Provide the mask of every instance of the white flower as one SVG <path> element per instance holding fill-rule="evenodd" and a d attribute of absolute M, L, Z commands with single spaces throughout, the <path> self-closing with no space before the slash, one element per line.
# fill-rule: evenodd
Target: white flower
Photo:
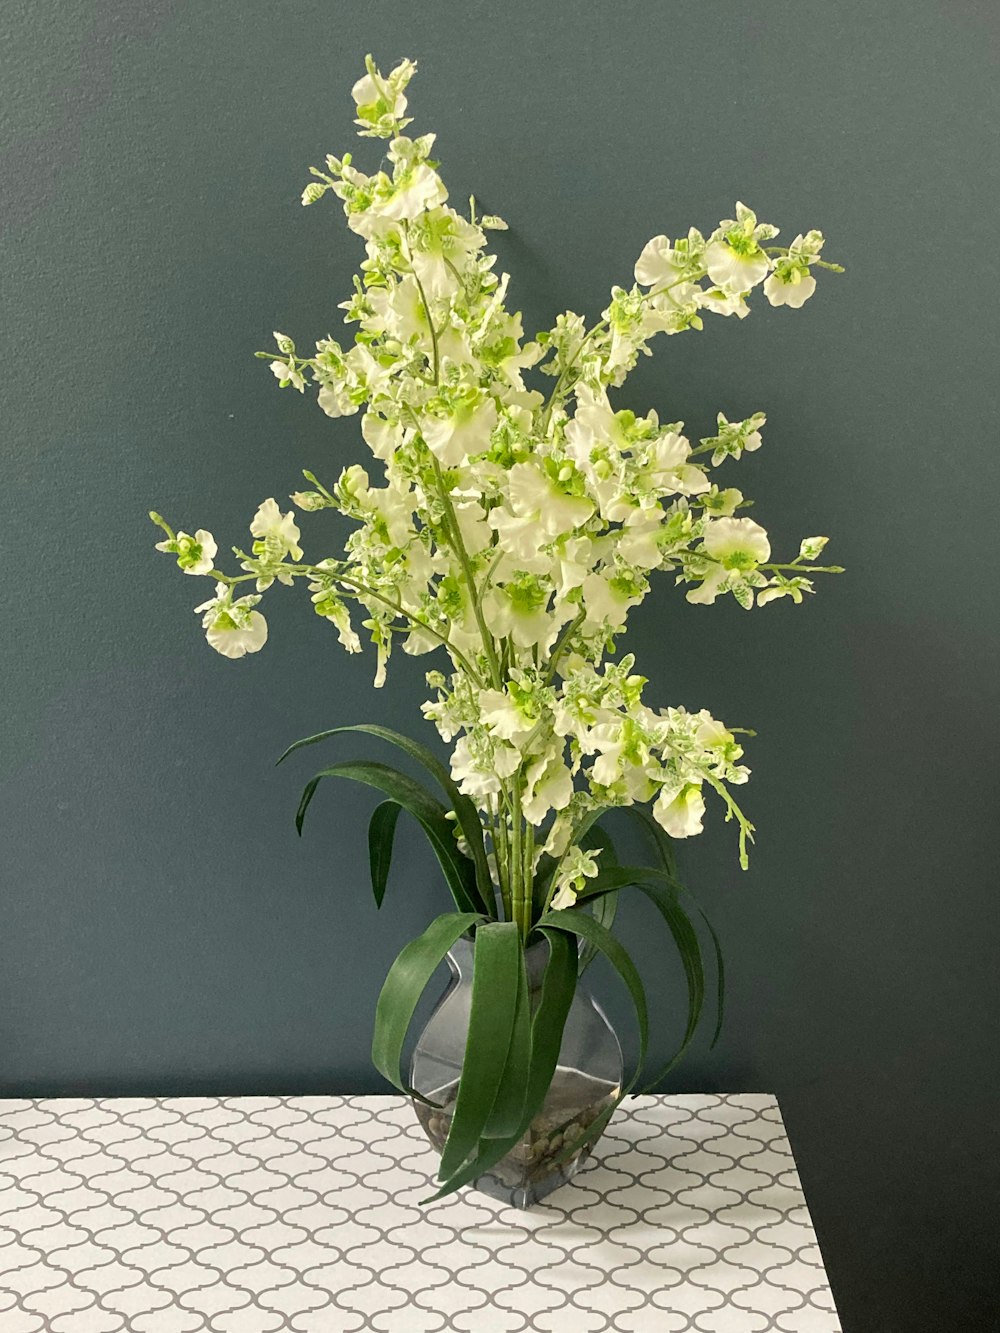
<path fill-rule="evenodd" d="M 387 200 L 378 210 L 382 217 L 396 221 L 409 220 L 417 217 L 425 210 L 443 204 L 447 197 L 447 190 L 437 173 L 425 163 L 419 163 L 403 172 Z"/>
<path fill-rule="evenodd" d="M 572 888 L 569 884 L 564 884 L 555 895 L 550 904 L 551 910 L 566 910 L 572 908 L 575 904 L 578 896 L 576 890 Z"/>
<path fill-rule="evenodd" d="M 550 905 L 553 910 L 567 909 L 574 906 L 579 894 L 585 888 L 587 880 L 596 877 L 600 871 L 596 861 L 599 851 L 586 851 L 576 843 L 566 852 L 559 870 L 556 884 L 558 889 Z"/>
<path fill-rule="evenodd" d="M 178 566 L 187 574 L 196 575 L 206 575 L 212 570 L 217 549 L 217 545 L 211 533 L 204 529 L 200 529 L 192 536 L 181 531 L 173 538 L 156 544 L 155 549 L 162 552 L 176 554 Z"/>
<path fill-rule="evenodd" d="M 515 744 L 533 730 L 537 722 L 537 718 L 522 711 L 517 702 L 508 692 L 492 689 L 486 689 L 480 692 L 479 701 L 480 720 L 498 737 Z"/>
<path fill-rule="evenodd" d="M 406 440 L 406 433 L 402 427 L 389 421 L 369 410 L 360 422 L 362 435 L 375 457 L 385 462 L 389 461 Z"/>
<path fill-rule="evenodd" d="M 371 74 L 366 74 L 355 83 L 351 90 L 351 95 L 359 111 L 367 111 L 382 102 L 389 114 L 397 118 L 402 116 L 406 109 L 407 101 L 402 92 L 389 87 L 387 79 L 380 79 L 378 83 Z M 369 123 L 367 116 L 363 124 Z"/>
<path fill-rule="evenodd" d="M 535 574 L 525 573 L 518 576 L 502 587 L 492 587 L 483 602 L 482 610 L 490 631 L 500 639 L 510 635 L 518 646 L 529 648 L 543 643 L 559 627 L 547 610 L 551 592 Z"/>
<path fill-rule="evenodd" d="M 735 315 L 741 320 L 750 313 L 750 308 L 745 299 L 745 294 L 740 291 L 727 291 L 719 288 L 707 289 L 695 288 L 695 298 L 699 307 L 709 310 L 713 313 L 725 316 Z"/>
<path fill-rule="evenodd" d="M 548 749 L 526 768 L 526 787 L 521 806 L 524 818 L 534 826 L 540 825 L 551 810 L 561 811 L 568 805 L 573 794 L 573 784 L 571 775 L 561 757 L 562 745 L 556 740 Z"/>
<path fill-rule="evenodd" d="M 745 293 L 765 279 L 769 270 L 769 262 L 766 255 L 755 246 L 747 253 L 734 248 L 727 240 L 719 240 L 708 244 L 705 254 L 706 269 L 713 284 L 731 294 Z"/>
<path fill-rule="evenodd" d="M 279 360 L 275 360 L 269 363 L 269 368 L 278 380 L 282 388 L 290 386 L 296 389 L 300 392 L 304 392 L 306 385 L 304 377 L 295 367 L 294 362 L 287 362 Z"/>
<path fill-rule="evenodd" d="M 260 600 L 259 595 L 250 595 L 233 602 L 231 586 L 221 582 L 216 585 L 216 596 L 195 608 L 196 613 L 204 613 L 202 624 L 206 631 L 208 643 L 219 653 L 231 659 L 237 659 L 260 650 L 267 639 L 267 625 L 263 615 L 252 609 Z"/>
<path fill-rule="evenodd" d="M 499 792 L 501 779 L 509 777 L 520 764 L 520 756 L 512 746 L 501 743 L 492 746 L 488 741 L 478 741 L 470 734 L 459 738 L 453 749 L 451 760 L 451 770 L 453 778 L 464 794 L 479 800 Z"/>
<path fill-rule="evenodd" d="M 686 595 L 686 601 L 692 604 L 712 605 L 718 596 L 723 590 L 723 585 L 729 576 L 729 572 L 721 565 L 715 564 L 697 586 L 687 591 Z"/>
<path fill-rule="evenodd" d="M 443 418 L 428 418 L 422 423 L 421 432 L 428 447 L 443 466 L 450 468 L 460 465 L 467 456 L 483 452 L 488 446 L 491 433 L 497 422 L 496 401 L 490 396 L 473 390 L 455 404 L 451 413 Z"/>
<path fill-rule="evenodd" d="M 661 287 L 679 280 L 687 261 L 687 256 L 678 253 L 665 235 L 659 235 L 648 242 L 641 253 L 635 265 L 634 272 L 636 282 L 645 287 Z"/>
<path fill-rule="evenodd" d="M 764 294 L 773 307 L 786 306 L 797 309 L 816 291 L 816 280 L 808 271 L 796 266 L 789 269 L 779 268 L 767 278 L 763 288 Z"/>
<path fill-rule="evenodd" d="M 771 550 L 766 530 L 750 519 L 722 518 L 710 521 L 705 530 L 704 539 L 705 551 L 728 569 L 748 569 L 769 559 Z"/>
<path fill-rule="evenodd" d="M 628 444 L 619 421 L 611 407 L 604 391 L 595 392 L 582 383 L 578 388 L 576 413 L 565 429 L 567 452 L 587 480 L 590 493 L 597 502 L 602 518 L 615 522 L 615 505 L 621 495 L 623 466 L 622 451 Z"/>
<path fill-rule="evenodd" d="M 416 70 L 415 62 L 403 59 L 388 75 L 381 74 L 370 55 L 366 59 L 367 74 L 356 82 L 351 92 L 358 114 L 355 123 L 360 126 L 362 135 L 389 138 L 407 123 L 403 118 L 407 105 L 404 91 Z"/>
<path fill-rule="evenodd" d="M 596 573 L 588 575 L 583 581 L 583 599 L 588 623 L 595 626 L 608 625 L 614 629 L 624 626 L 629 609 L 640 603 L 645 593 L 645 588 L 627 575 L 618 574 L 613 570 L 607 573 Z"/>
<path fill-rule="evenodd" d="M 511 470 L 509 477 L 509 491 L 511 506 L 516 516 L 533 518 L 538 535 L 550 541 L 572 531 L 587 521 L 594 512 L 594 503 L 587 498 L 566 493 L 536 463 L 517 463 Z"/>
<path fill-rule="evenodd" d="M 670 799 L 665 788 L 654 803 L 653 814 L 657 821 L 672 838 L 682 839 L 702 833 L 702 821 L 705 811 L 705 804 L 701 793 L 700 784 L 687 784 Z"/>
<path fill-rule="evenodd" d="M 300 560 L 303 553 L 299 543 L 300 533 L 292 511 L 282 514 L 274 498 L 269 498 L 260 505 L 250 526 L 250 533 L 266 545 L 268 559 L 281 560 L 288 554 L 294 560 Z"/>
<path fill-rule="evenodd" d="M 367 330 L 373 333 L 385 333 L 405 344 L 416 337 L 424 351 L 431 349 L 430 330 L 424 305 L 415 279 L 408 275 L 386 287 L 372 290 L 367 297 L 374 314 L 365 321 Z"/>

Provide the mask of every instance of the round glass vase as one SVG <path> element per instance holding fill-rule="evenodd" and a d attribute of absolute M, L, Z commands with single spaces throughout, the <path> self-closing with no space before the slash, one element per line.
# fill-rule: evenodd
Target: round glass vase
<path fill-rule="evenodd" d="M 473 1188 L 518 1208 L 528 1208 L 574 1176 L 589 1156 L 593 1142 L 563 1162 L 556 1163 L 565 1145 L 583 1133 L 620 1093 L 623 1071 L 622 1051 L 613 1028 L 586 988 L 579 982 L 566 1021 L 556 1070 L 542 1106 L 521 1141 L 486 1173 L 473 1181 Z M 416 1114 L 431 1143 L 440 1153 L 447 1137 L 464 1056 L 470 1016 L 474 943 L 463 937 L 449 952 L 450 981 L 420 1036 L 411 1060 L 410 1081 L 415 1091 L 435 1103 L 433 1107 L 413 1098 Z M 538 1006 L 549 945 L 543 939 L 525 950 L 526 972 L 532 1011 Z"/>

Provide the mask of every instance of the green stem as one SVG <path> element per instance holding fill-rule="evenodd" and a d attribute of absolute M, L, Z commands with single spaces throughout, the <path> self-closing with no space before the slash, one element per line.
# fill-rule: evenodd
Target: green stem
<path fill-rule="evenodd" d="M 556 644 L 549 661 L 548 670 L 545 679 L 545 684 L 550 684 L 554 678 L 558 662 L 572 635 L 585 619 L 585 612 L 581 610 L 570 624 L 564 630 Z"/>
<path fill-rule="evenodd" d="M 775 571 L 792 570 L 802 573 L 842 573 L 846 570 L 840 566 L 821 567 L 793 562 L 784 564 L 772 563 L 765 564 L 758 566 L 762 570 L 771 570 Z"/>
<path fill-rule="evenodd" d="M 521 925 L 522 938 L 526 940 L 532 926 L 533 904 L 533 867 L 535 842 L 534 829 L 530 824 L 525 823 L 523 879 L 524 889 L 524 898 L 523 919 Z"/>
<path fill-rule="evenodd" d="M 415 627 L 429 633 L 445 647 L 457 665 L 461 666 L 480 688 L 483 682 L 478 672 L 460 650 L 442 633 L 404 609 L 401 604 L 349 576 L 337 571 L 311 566 L 284 564 L 282 570 L 296 577 L 325 578 L 351 588 L 362 597 L 381 603 Z M 226 575 L 214 569 L 209 576 L 230 586 L 257 579 L 258 575 L 253 573 L 236 576 Z"/>
<path fill-rule="evenodd" d="M 485 621 L 471 563 L 462 538 L 461 532 L 439 463 L 436 457 L 428 450 L 430 456 L 452 546 L 460 565 L 472 605 L 474 614 L 481 636 L 485 653 L 496 689 L 501 689 L 502 679 L 494 642 Z"/>
<path fill-rule="evenodd" d="M 509 864 L 512 901 L 512 918 L 517 924 L 523 938 L 527 938 L 523 925 L 524 905 L 523 855 L 522 838 L 524 823 L 521 807 L 521 775 L 519 770 L 512 781 L 512 809 L 511 814 L 512 834 Z"/>
<path fill-rule="evenodd" d="M 461 534 L 449 493 L 445 484 L 439 461 L 428 448 L 440 499 L 443 507 L 453 549 L 461 567 L 483 643 L 484 651 L 497 689 L 501 688 L 501 677 L 494 642 L 485 623 L 472 567 Z M 439 381 L 439 363 L 438 342 L 426 294 L 418 276 L 414 271 L 414 278 L 431 333 L 433 352 L 433 379 L 436 386 Z M 410 410 L 419 429 L 419 423 L 415 414 Z M 404 222 L 404 234 L 408 235 L 408 228 Z"/>
<path fill-rule="evenodd" d="M 563 368 L 558 377 L 544 409 L 541 426 L 542 434 L 547 428 L 551 413 L 566 377 L 577 361 L 584 348 L 592 338 L 607 329 L 609 322 L 606 317 L 586 333 L 570 360 Z M 644 301 L 665 293 L 675 287 L 685 283 L 698 281 L 707 274 L 703 272 L 686 276 L 664 286 L 644 293 L 641 299 Z"/>

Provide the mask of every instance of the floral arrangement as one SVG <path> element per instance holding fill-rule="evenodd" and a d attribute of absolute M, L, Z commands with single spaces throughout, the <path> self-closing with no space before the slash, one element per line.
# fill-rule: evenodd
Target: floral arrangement
<path fill-rule="evenodd" d="M 152 514 L 183 572 L 212 579 L 215 591 L 197 606 L 210 646 L 234 660 L 261 649 L 269 633 L 258 603 L 273 584 L 305 583 L 316 613 L 331 623 L 347 652 L 362 651 L 361 630 L 376 650 L 375 686 L 383 685 L 392 651 L 440 655 L 423 711 L 452 750 L 448 767 L 428 748 L 384 728 L 339 726 L 297 743 L 293 750 L 345 731 L 365 732 L 397 745 L 425 769 L 444 799 L 401 770 L 376 762 L 340 762 L 318 774 L 302 794 L 298 828 L 323 777 L 358 779 L 385 794 L 370 825 L 371 877 L 379 905 L 385 891 L 397 816 L 404 809 L 421 822 L 456 904 L 399 955 L 379 999 L 373 1055 L 377 1067 L 400 1089 L 402 1045 L 418 999 L 448 948 L 464 933 L 476 938 L 473 1013 L 452 1137 L 466 1152 L 444 1150 L 442 1194 L 470 1180 L 516 1141 L 541 1103 L 558 1054 L 561 1022 L 580 967 L 602 952 L 623 977 L 635 1004 L 644 1060 L 648 1020 L 643 982 L 611 929 L 618 893 L 633 885 L 653 901 L 681 955 L 690 990 L 685 1050 L 702 1013 L 706 971 L 686 892 L 677 880 L 672 841 L 701 833 L 708 796 L 737 827 L 742 865 L 754 830 L 731 791 L 748 780 L 739 731 L 704 711 L 650 707 L 633 656 L 616 654 L 630 611 L 647 597 L 655 571 L 664 571 L 701 607 L 731 595 L 747 611 L 786 596 L 798 604 L 813 587 L 826 538 L 808 536 L 788 558 L 773 558 L 770 539 L 729 475 L 734 463 L 762 446 L 763 412 L 732 422 L 720 413 L 710 436 L 690 441 L 683 424 L 617 407 L 610 400 L 656 335 L 701 330 L 705 314 L 744 319 L 756 288 L 772 306 L 799 307 L 815 292 L 817 269 L 843 271 L 822 259 L 823 236 L 815 229 L 775 246 L 777 230 L 741 204 L 708 235 L 654 236 L 635 262 L 633 285 L 614 288 L 601 320 L 591 326 L 570 310 L 529 341 L 507 304 L 509 275 L 496 275 L 486 232 L 506 227 L 501 218 L 454 210 L 433 156 L 434 135 L 407 136 L 407 88 L 416 66 L 406 59 L 384 76 L 371 60 L 352 92 L 360 135 L 387 141 L 388 169 L 366 175 L 347 154 L 313 170 L 302 204 L 335 196 L 366 251 L 352 292 L 340 307 L 354 334 L 347 347 L 327 336 L 306 356 L 282 333 L 266 359 L 282 388 L 315 395 L 328 417 L 357 416 L 377 475 L 356 463 L 290 497 L 301 512 L 336 510 L 357 523 L 342 554 L 305 561 L 297 519 L 270 498 L 259 506 L 235 575 L 216 568 L 217 544 L 208 531 L 179 532 Z M 657 866 L 620 866 L 600 818 L 618 808 L 638 816 L 654 840 Z M 545 938 L 550 949 L 542 1004 L 532 1016 L 526 1011 L 523 953 L 527 941 Z M 507 1059 L 479 1059 L 489 1046 Z"/>

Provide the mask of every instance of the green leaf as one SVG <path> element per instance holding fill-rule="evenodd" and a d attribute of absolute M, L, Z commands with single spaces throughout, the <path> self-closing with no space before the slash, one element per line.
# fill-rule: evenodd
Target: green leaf
<path fill-rule="evenodd" d="M 301 835 L 305 815 L 321 780 L 328 777 L 343 777 L 369 785 L 383 792 L 414 816 L 421 825 L 434 850 L 458 909 L 462 911 L 487 914 L 477 892 L 472 862 L 463 856 L 456 845 L 452 823 L 446 817 L 446 809 L 414 779 L 398 770 L 384 764 L 361 761 L 347 761 L 324 770 L 311 779 L 304 790 L 296 817 L 296 827 Z"/>
<path fill-rule="evenodd" d="M 511 1150 L 524 1135 L 544 1101 L 557 1066 L 566 1019 L 576 990 L 577 978 L 577 947 L 568 934 L 560 930 L 542 929 L 542 933 L 549 942 L 549 954 L 543 979 L 540 999 L 531 1024 L 531 1048 L 527 1090 L 521 1121 L 516 1131 L 504 1138 L 481 1140 L 476 1157 L 447 1179 L 432 1197 L 421 1202 L 429 1203 L 454 1192 L 486 1172 Z"/>
<path fill-rule="evenodd" d="M 494 922 L 482 926 L 476 931 L 469 1025 L 461 1076 L 448 1136 L 441 1156 L 439 1178 L 444 1180 L 463 1164 L 478 1145 L 498 1093 L 515 1023 L 518 994 L 518 969 L 524 965 L 518 926 L 512 922 Z"/>
<path fill-rule="evenodd" d="M 544 906 L 553 875 L 562 858 L 553 857 L 545 852 L 539 859 L 535 872 L 533 886 L 533 901 L 536 911 L 540 913 Z M 581 843 L 592 826 L 613 807 L 604 806 L 589 811 L 583 818 L 574 835 L 573 843 Z"/>
<path fill-rule="evenodd" d="M 494 894 L 485 847 L 482 824 L 477 810 L 471 799 L 460 792 L 445 764 L 427 747 L 396 731 L 376 724 L 358 724 L 333 728 L 295 742 L 275 761 L 279 764 L 295 751 L 341 733 L 350 732 L 369 734 L 396 746 L 424 767 L 439 784 L 449 800 L 470 850 L 476 871 L 476 881 L 483 907 L 489 916 L 495 916 Z"/>
<path fill-rule="evenodd" d="M 627 807 L 622 807 L 622 811 L 639 822 L 650 837 L 659 853 L 664 871 L 676 880 L 677 876 L 676 860 L 672 840 L 647 809 L 641 806 L 634 805 Z"/>
<path fill-rule="evenodd" d="M 561 911 L 549 911 L 538 924 L 539 928 L 551 926 L 582 936 L 587 942 L 592 941 L 618 971 L 628 990 L 635 1010 L 639 1033 L 639 1052 L 635 1070 L 631 1078 L 622 1088 L 617 1098 L 585 1131 L 564 1148 L 554 1160 L 557 1165 L 571 1158 L 599 1136 L 615 1111 L 634 1086 L 645 1063 L 648 1044 L 648 1011 L 644 988 L 637 969 L 626 949 L 600 923 L 577 909 Z"/>
<path fill-rule="evenodd" d="M 404 947 L 390 969 L 377 1001 L 372 1049 L 372 1059 L 376 1069 L 394 1086 L 403 1092 L 418 1096 L 401 1077 L 400 1067 L 403 1045 L 418 1002 L 433 974 L 457 940 L 483 919 L 479 913 L 446 913 L 435 919 L 420 936 Z"/>
<path fill-rule="evenodd" d="M 710 1049 L 715 1047 L 721 1034 L 725 1013 L 725 966 L 720 940 L 708 916 L 691 890 L 678 881 L 676 863 L 672 840 L 655 820 L 648 810 L 640 806 L 622 807 L 623 812 L 635 818 L 651 837 L 658 851 L 664 871 L 674 882 L 676 888 L 690 898 L 710 935 L 714 953 L 717 983 L 716 988 L 716 1003 L 717 1011 L 716 1024 L 710 1044 Z"/>
<path fill-rule="evenodd" d="M 523 950 L 519 948 L 516 1005 L 510 1041 L 498 1090 L 488 1118 L 482 1132 L 482 1138 L 504 1138 L 517 1131 L 523 1115 L 528 1082 L 531 1053 L 531 1013 Z"/>
<path fill-rule="evenodd" d="M 649 1033 L 648 1010 L 644 988 L 638 970 L 624 946 L 598 922 L 585 913 L 575 909 L 548 911 L 537 924 L 539 929 L 550 927 L 580 936 L 587 942 L 593 942 L 599 951 L 605 955 L 621 977 L 629 992 L 635 1010 L 639 1034 L 639 1051 L 635 1073 L 627 1086 L 630 1090 L 645 1062 Z"/>
<path fill-rule="evenodd" d="M 666 872 L 652 867 L 638 866 L 614 866 L 600 870 L 597 876 L 587 881 L 577 900 L 579 904 L 583 904 L 601 896 L 631 886 L 641 887 L 646 884 L 658 884 L 676 894 L 682 887 Z"/>
<path fill-rule="evenodd" d="M 715 1045 L 720 1034 L 724 1013 L 725 974 L 721 947 L 716 933 L 704 912 L 690 894 L 672 875 L 653 867 L 611 867 L 590 881 L 577 901 L 582 904 L 593 898 L 611 894 L 626 886 L 634 885 L 657 905 L 673 936 L 685 970 L 689 999 L 688 1024 L 683 1043 L 677 1053 L 649 1086 L 663 1078 L 677 1063 L 688 1049 L 703 1006 L 705 986 L 704 966 L 697 934 L 679 901 L 679 894 L 686 893 L 691 897 L 711 936 L 715 952 L 718 979 L 717 992 L 718 1014 L 711 1045 Z"/>
<path fill-rule="evenodd" d="M 715 959 L 717 982 L 716 996 L 717 1012 L 716 1024 L 710 1044 L 710 1049 L 714 1048 L 718 1041 L 723 1027 L 725 1011 L 725 969 L 723 955 L 720 940 L 710 920 L 696 900 L 690 895 L 710 935 L 713 945 Z"/>
<path fill-rule="evenodd" d="M 370 865 L 372 886 L 377 907 L 381 908 L 385 893 L 392 856 L 395 829 L 399 814 L 402 808 L 397 802 L 390 800 L 378 805 L 372 815 L 368 830 Z"/>
<path fill-rule="evenodd" d="M 680 1047 L 663 1068 L 647 1083 L 645 1091 L 649 1091 L 676 1066 L 689 1048 L 701 1016 L 705 993 L 705 975 L 697 932 L 678 901 L 675 893 L 659 884 L 646 882 L 636 885 L 656 906 L 672 935 L 683 965 L 688 989 L 688 1012 L 686 1028 Z"/>
<path fill-rule="evenodd" d="M 598 822 L 585 831 L 579 844 L 586 849 L 600 852 L 600 867 L 605 868 L 612 868 L 618 865 L 617 853 L 612 839 L 607 831 Z M 618 893 L 612 890 L 593 901 L 592 911 L 594 916 L 609 932 L 614 924 L 618 903 Z M 580 975 L 588 968 L 596 956 L 596 946 L 588 942 L 580 953 Z"/>

